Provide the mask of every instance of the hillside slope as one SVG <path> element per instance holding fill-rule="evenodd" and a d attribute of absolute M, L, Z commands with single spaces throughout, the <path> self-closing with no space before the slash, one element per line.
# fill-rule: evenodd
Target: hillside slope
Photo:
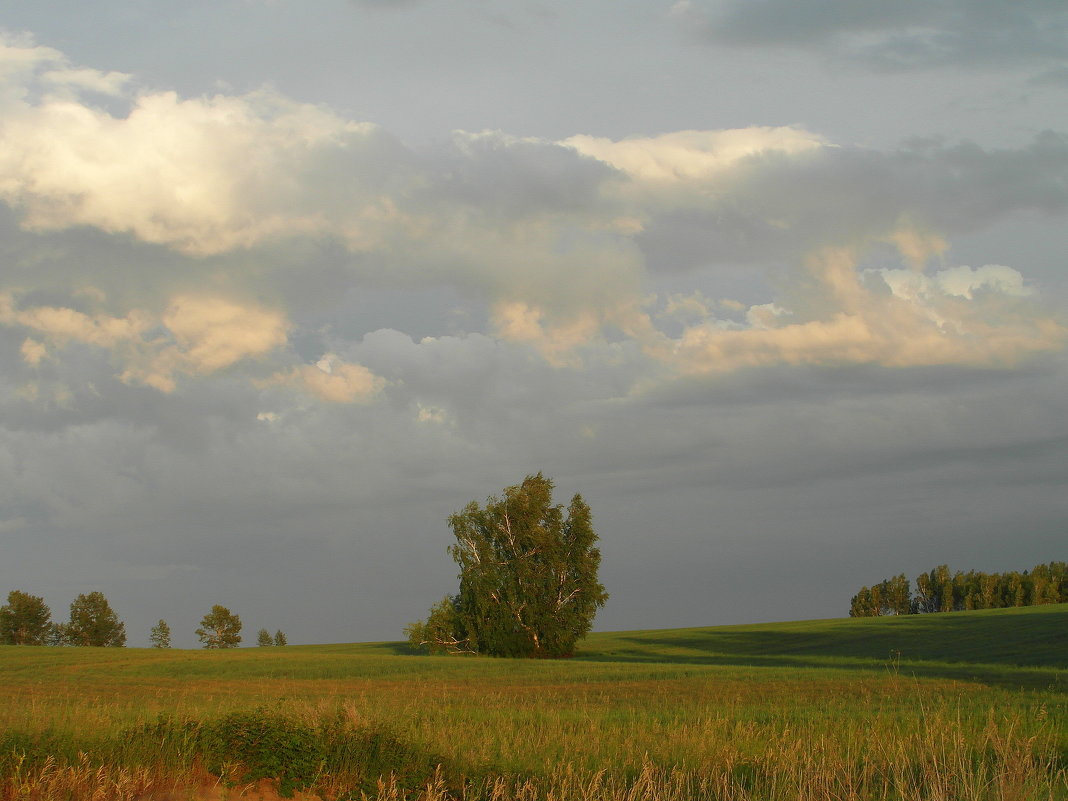
<path fill-rule="evenodd" d="M 833 667 L 871 667 L 879 664 L 894 668 L 927 666 L 922 672 L 956 673 L 967 665 L 998 668 L 1068 669 L 1068 604 L 954 613 L 872 618 L 854 618 L 697 628 L 601 633 L 593 634 L 584 642 L 577 658 L 595 661 L 667 662 L 697 664 Z M 935 665 L 945 666 L 945 670 L 933 671 Z"/>

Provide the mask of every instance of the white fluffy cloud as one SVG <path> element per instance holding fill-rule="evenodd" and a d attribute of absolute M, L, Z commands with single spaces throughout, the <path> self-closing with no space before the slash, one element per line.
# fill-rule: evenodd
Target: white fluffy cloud
<path fill-rule="evenodd" d="M 367 149 L 377 134 L 372 126 L 344 122 L 314 107 L 290 103 L 267 91 L 247 96 L 183 100 L 168 92 L 140 96 L 124 119 L 71 100 L 47 100 L 34 107 L 9 112 L 2 129 L 2 154 L 0 158 L 0 197 L 24 213 L 24 226 L 38 232 L 88 224 L 110 233 L 130 233 L 144 241 L 168 245 L 192 255 L 205 255 L 253 245 L 277 237 L 338 231 L 356 243 L 366 242 L 365 221 L 390 216 L 389 204 L 352 192 L 341 220 L 329 219 L 328 210 L 314 207 L 311 187 L 300 183 L 300 173 L 313 171 L 322 148 Z"/>
<path fill-rule="evenodd" d="M 59 52 L 9 37 L 0 40 L 0 63 L 7 83 L 0 136 L 0 198 L 22 212 L 24 227 L 42 232 L 87 224 L 111 233 L 129 233 L 144 241 L 167 245 L 195 256 L 254 246 L 278 237 L 330 232 L 361 248 L 379 240 L 381 225 L 394 213 L 391 201 L 383 193 L 382 181 L 400 182 L 399 145 L 371 124 L 348 121 L 321 107 L 295 102 L 267 89 L 239 96 L 222 95 L 185 99 L 170 91 L 125 94 L 129 109 L 119 117 L 81 96 L 86 91 L 122 97 L 130 75 L 72 67 Z M 332 189 L 319 185 L 329 178 Z"/>

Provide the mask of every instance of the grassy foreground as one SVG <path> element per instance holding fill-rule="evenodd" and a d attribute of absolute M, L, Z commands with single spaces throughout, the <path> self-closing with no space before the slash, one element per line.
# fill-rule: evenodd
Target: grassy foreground
<path fill-rule="evenodd" d="M 594 634 L 573 659 L 552 662 L 416 656 L 399 642 L 217 651 L 0 647 L 0 799 L 205 799 L 277 793 L 326 798 L 649 799 L 768 799 L 962 799 L 1068 799 L 1068 605 L 936 615 Z"/>

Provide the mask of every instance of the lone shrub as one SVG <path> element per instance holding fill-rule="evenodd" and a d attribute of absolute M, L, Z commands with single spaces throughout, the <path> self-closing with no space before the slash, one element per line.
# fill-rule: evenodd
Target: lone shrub
<path fill-rule="evenodd" d="M 277 780 L 279 794 L 286 798 L 313 787 L 322 780 L 344 788 L 350 798 L 358 798 L 375 793 L 380 778 L 394 776 L 397 787 L 413 793 L 435 777 L 450 781 L 442 759 L 421 746 L 403 741 L 388 729 L 377 725 L 357 726 L 341 714 L 314 723 L 262 707 L 254 710 L 230 713 L 214 723 L 206 724 L 164 722 L 152 731 L 163 741 L 170 731 L 200 732 L 197 747 L 209 771 L 221 775 L 229 768 L 235 781 L 250 782 L 266 779 Z M 459 779 L 450 782 L 459 788 Z"/>

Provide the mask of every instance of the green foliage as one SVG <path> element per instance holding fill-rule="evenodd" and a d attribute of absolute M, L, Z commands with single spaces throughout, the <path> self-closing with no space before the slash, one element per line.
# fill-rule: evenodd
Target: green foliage
<path fill-rule="evenodd" d="M 286 646 L 288 642 L 287 638 L 283 631 L 277 629 L 274 636 L 273 644 L 277 647 Z"/>
<path fill-rule="evenodd" d="M 851 600 L 850 617 L 866 617 L 895 614 L 899 615 L 912 613 L 913 609 L 909 582 L 904 573 L 870 587 L 863 587 Z"/>
<path fill-rule="evenodd" d="M 50 626 L 46 640 L 46 644 L 52 646 L 62 646 L 71 645 L 68 624 L 62 623 L 53 623 Z"/>
<path fill-rule="evenodd" d="M 53 631 L 51 621 L 50 609 L 39 596 L 34 596 L 18 590 L 9 592 L 7 603 L 0 610 L 0 644 L 17 645 L 43 645 L 47 643 Z"/>
<path fill-rule="evenodd" d="M 154 648 L 171 648 L 171 633 L 169 625 L 161 618 L 156 625 L 151 629 L 150 640 Z"/>
<path fill-rule="evenodd" d="M 464 626 L 457 608 L 458 596 L 447 596 L 431 608 L 428 618 L 425 622 L 416 622 L 408 625 L 405 629 L 405 633 L 411 646 L 417 649 L 424 648 L 433 654 L 442 654 L 477 653 L 470 636 L 463 632 Z"/>
<path fill-rule="evenodd" d="M 271 647 L 274 643 L 272 638 L 268 630 L 264 628 L 261 628 L 258 633 L 257 638 L 257 646 L 262 647 Z"/>
<path fill-rule="evenodd" d="M 915 596 L 910 596 L 909 583 L 903 574 L 870 587 L 864 587 L 851 599 L 850 616 L 856 617 L 898 614 L 948 612 L 1063 603 L 1068 602 L 1068 563 L 1055 561 L 1035 566 L 1031 571 L 1000 573 L 989 573 L 974 571 L 951 573 L 948 565 L 941 565 L 915 578 Z"/>
<path fill-rule="evenodd" d="M 878 607 L 874 601 L 871 589 L 865 585 L 852 597 L 849 612 L 850 617 L 869 617 L 879 615 Z"/>
<path fill-rule="evenodd" d="M 205 648 L 210 649 L 233 648 L 238 646 L 242 639 L 240 635 L 242 624 L 238 615 L 231 613 L 229 609 L 220 605 L 213 605 L 211 612 L 204 616 L 201 622 L 201 627 L 195 632 Z"/>
<path fill-rule="evenodd" d="M 489 498 L 484 508 L 474 501 L 448 519 L 457 542 L 448 551 L 460 568 L 458 594 L 434 606 L 427 621 L 407 627 L 409 641 L 435 651 L 470 652 L 512 657 L 557 657 L 571 655 L 577 641 L 589 632 L 596 611 L 609 597 L 597 578 L 600 561 L 590 511 L 580 495 L 575 495 L 566 511 L 561 505 L 552 505 L 553 482 L 539 474 L 526 477 L 522 484 L 506 488 L 502 496 Z"/>
<path fill-rule="evenodd" d="M 292 797 L 294 790 L 308 788 L 315 780 L 323 765 L 321 747 L 313 728 L 289 717 L 260 708 L 251 712 L 238 712 L 228 715 L 207 731 L 204 749 L 209 760 L 207 769 L 221 774 L 223 763 L 239 762 L 244 769 L 241 782 L 253 782 L 265 778 L 273 778 L 279 782 L 279 792 L 282 797 Z"/>
<path fill-rule="evenodd" d="M 186 742 L 186 749 L 200 754 L 208 771 L 220 775 L 230 772 L 232 782 L 251 783 L 263 779 L 276 780 L 281 797 L 292 797 L 296 791 L 309 790 L 323 776 L 344 777 L 351 798 L 374 793 L 380 777 L 394 775 L 400 788 L 413 792 L 433 777 L 442 775 L 445 758 L 433 754 L 423 747 L 406 741 L 381 724 L 356 724 L 341 713 L 316 719 L 301 717 L 260 706 L 250 711 L 234 711 L 213 722 L 177 721 L 167 716 L 130 733 L 130 739 L 147 738 L 165 744 L 168 740 Z"/>
<path fill-rule="evenodd" d="M 66 644 L 77 646 L 108 647 L 121 647 L 125 645 L 126 639 L 125 626 L 112 609 L 104 595 L 99 590 L 86 594 L 79 594 L 70 607 L 70 621 L 66 626 L 62 636 Z"/>

